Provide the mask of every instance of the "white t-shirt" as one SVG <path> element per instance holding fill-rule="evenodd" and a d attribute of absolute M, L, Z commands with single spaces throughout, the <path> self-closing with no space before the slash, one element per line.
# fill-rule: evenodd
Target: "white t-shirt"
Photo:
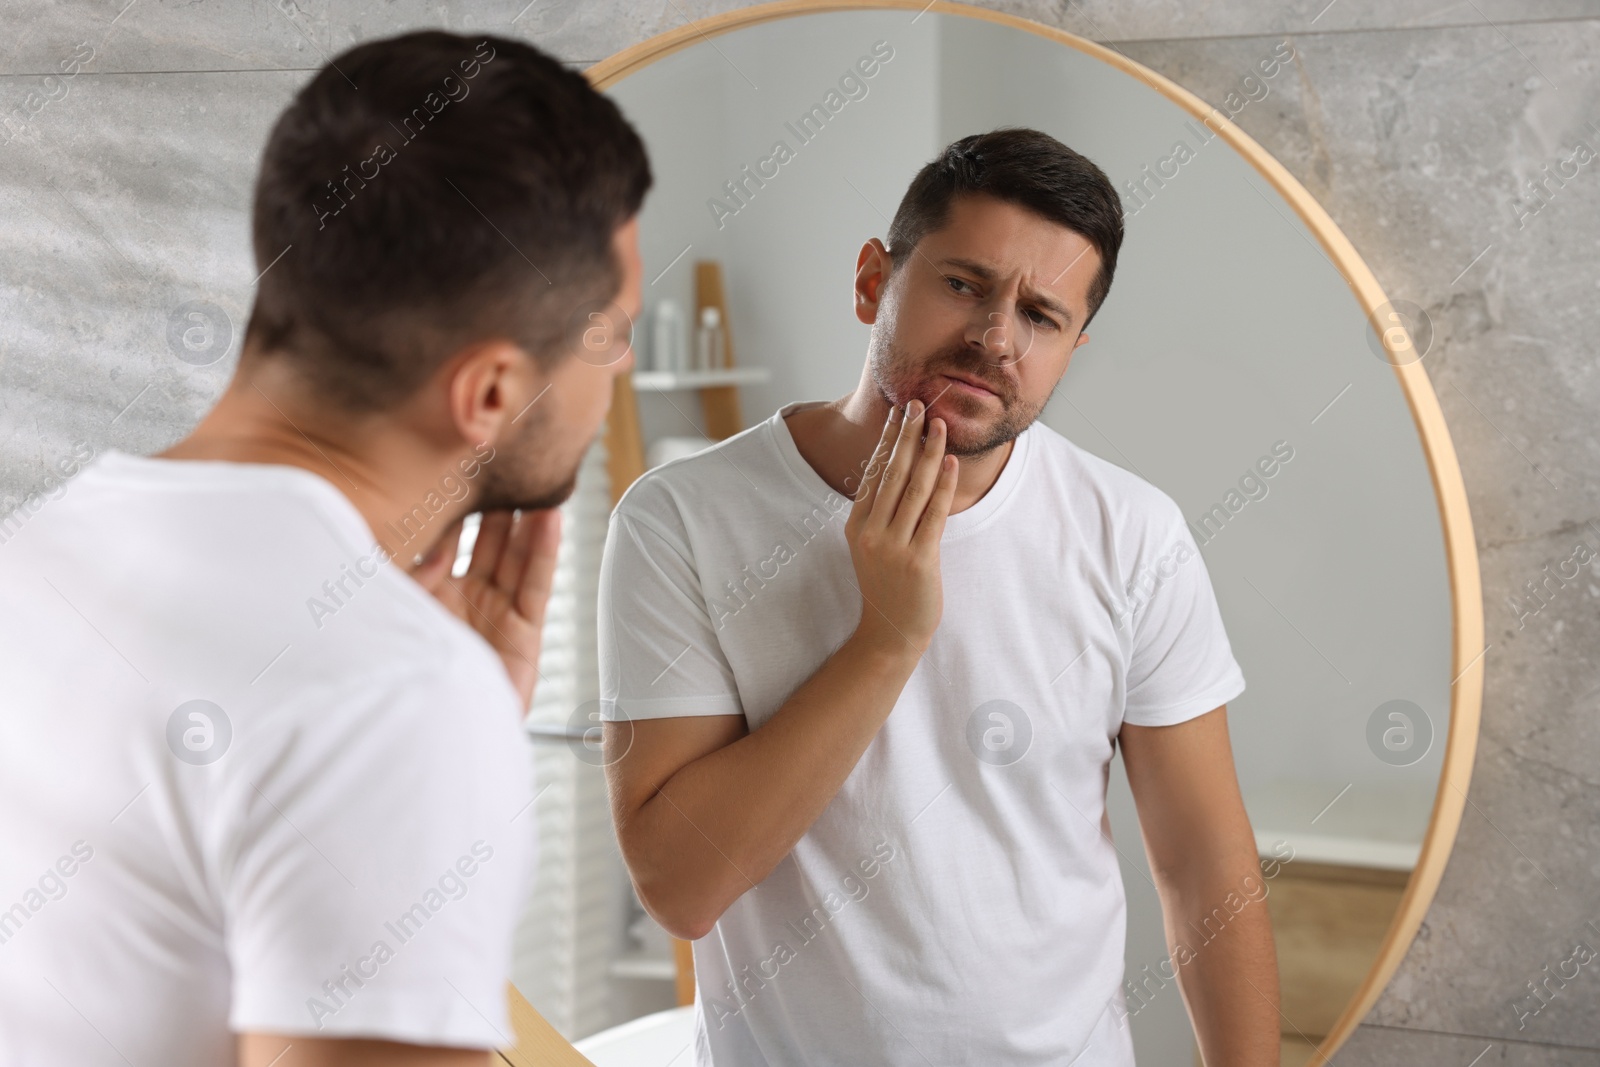
<path fill-rule="evenodd" d="M 259 1031 L 491 1048 L 513 1043 L 505 1002 L 513 933 L 536 863 L 532 764 L 520 698 L 492 648 L 379 551 L 366 520 L 331 482 L 295 466 L 158 459 L 106 451 L 40 507 L 0 523 L 0 840 L 0 1064 L 216 1066 L 235 1062 L 233 1032 Z"/>
<path fill-rule="evenodd" d="M 702 1067 L 971 1064 L 1130 1067 L 1134 1060 L 1123 995 L 1125 896 L 1104 806 L 1110 759 L 1121 724 L 1172 725 L 1216 708 L 1244 690 L 1204 565 L 1177 504 L 1162 491 L 1036 422 L 1020 435 L 995 485 L 973 506 L 949 517 L 940 547 L 944 606 L 939 627 L 889 717 L 826 810 L 773 872 L 729 907 L 709 934 L 696 942 L 696 1062 Z M 611 521 L 601 577 L 600 665 L 605 718 L 743 713 L 754 731 L 851 635 L 862 608 L 843 528 L 852 502 L 829 487 L 801 456 L 782 417 L 815 403 L 789 403 L 757 427 L 644 474 L 621 499 Z"/>

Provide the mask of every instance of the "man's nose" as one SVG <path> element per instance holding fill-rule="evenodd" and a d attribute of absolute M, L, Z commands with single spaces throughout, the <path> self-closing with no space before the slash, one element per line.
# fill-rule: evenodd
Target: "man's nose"
<path fill-rule="evenodd" d="M 1018 343 L 1017 306 L 1009 300 L 996 299 L 979 309 L 979 315 L 969 331 L 969 341 L 979 350 L 986 361 L 993 364 L 1001 364 L 1015 362 L 1021 347 Z"/>

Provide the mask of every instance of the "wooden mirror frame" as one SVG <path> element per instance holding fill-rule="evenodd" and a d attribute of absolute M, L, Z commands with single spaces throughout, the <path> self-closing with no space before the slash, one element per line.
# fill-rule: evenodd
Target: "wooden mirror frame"
<path fill-rule="evenodd" d="M 1420 360 L 1393 367 L 1416 425 L 1439 507 L 1452 600 L 1452 672 L 1450 715 L 1440 780 L 1418 859 L 1370 971 L 1312 1057 L 1311 1064 L 1326 1062 L 1366 1016 L 1404 957 L 1437 890 L 1458 832 L 1476 750 L 1482 702 L 1484 638 L 1481 581 L 1469 506 L 1459 465 L 1437 397 Z M 713 37 L 767 21 L 819 13 L 862 10 L 931 11 L 997 23 L 1068 46 L 1138 79 L 1219 133 L 1291 206 L 1344 277 L 1378 337 L 1394 327 L 1378 318 L 1388 301 L 1373 274 L 1327 212 L 1281 164 L 1221 112 L 1177 84 L 1105 46 L 1058 29 L 1011 15 L 946 0 L 778 0 L 702 19 L 641 42 L 591 66 L 585 73 L 594 87 L 602 91 L 660 58 Z M 645 467 L 635 397 L 629 379 L 618 377 L 606 431 L 614 503 Z M 509 994 L 517 1027 L 517 1048 L 501 1054 L 512 1065 L 551 1064 L 574 1067 L 589 1063 L 511 987 Z"/>

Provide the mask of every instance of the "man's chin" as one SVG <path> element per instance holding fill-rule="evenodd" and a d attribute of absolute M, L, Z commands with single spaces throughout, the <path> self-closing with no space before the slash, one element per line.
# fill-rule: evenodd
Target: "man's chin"
<path fill-rule="evenodd" d="M 575 491 L 577 476 L 576 471 L 558 487 L 540 492 L 508 492 L 502 486 L 486 490 L 476 509 L 480 511 L 515 510 L 532 511 L 558 507 L 567 501 Z"/>
<path fill-rule="evenodd" d="M 1014 440 L 1027 426 L 1013 431 L 1010 421 L 1002 415 L 985 418 L 974 418 L 960 413 L 949 415 L 935 408 L 933 414 L 946 420 L 946 453 L 965 459 L 977 458 L 988 454 Z"/>
<path fill-rule="evenodd" d="M 925 401 L 927 418 L 937 417 L 944 421 L 946 430 L 947 451 L 973 446 L 992 437 L 996 432 L 1001 417 L 994 412 L 982 410 L 996 406 L 966 395 L 955 399 L 948 395 L 939 398 L 936 393 L 931 403 Z"/>
<path fill-rule="evenodd" d="M 540 510 L 558 507 L 570 499 L 575 491 L 577 476 L 575 471 L 568 480 L 555 490 L 533 497 L 518 505 L 521 510 Z"/>
<path fill-rule="evenodd" d="M 992 452 L 995 446 L 989 442 L 993 439 L 987 436 L 977 437 L 956 436 L 948 436 L 945 450 L 946 454 L 953 455 L 963 460 L 975 459 Z"/>

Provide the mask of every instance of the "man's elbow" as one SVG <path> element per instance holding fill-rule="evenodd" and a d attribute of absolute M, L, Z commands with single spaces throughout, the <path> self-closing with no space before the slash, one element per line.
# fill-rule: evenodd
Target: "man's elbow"
<path fill-rule="evenodd" d="M 688 923 L 669 926 L 663 924 L 668 933 L 675 938 L 686 941 L 696 941 L 708 935 L 715 927 L 717 921 L 710 919 L 700 919 Z"/>
<path fill-rule="evenodd" d="M 706 936 L 715 926 L 720 914 L 714 914 L 699 902 L 686 898 L 682 895 L 653 889 L 635 880 L 635 891 L 646 912 L 670 935 L 679 940 L 694 941 Z"/>
<path fill-rule="evenodd" d="M 715 925 L 725 907 L 718 907 L 705 892 L 685 884 L 685 871 L 662 864 L 663 857 L 641 846 L 635 835 L 627 832 L 634 828 L 626 821 L 619 834 L 622 856 L 636 895 L 647 914 L 674 938 L 692 941 L 705 936 Z"/>

